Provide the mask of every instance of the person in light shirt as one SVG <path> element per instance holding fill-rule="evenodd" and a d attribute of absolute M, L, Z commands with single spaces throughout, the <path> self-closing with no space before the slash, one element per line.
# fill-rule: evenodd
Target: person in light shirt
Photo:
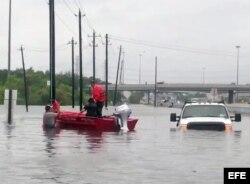
<path fill-rule="evenodd" d="M 46 105 L 45 107 L 45 111 L 43 115 L 43 127 L 46 128 L 55 128 L 56 126 L 56 121 L 57 113 L 53 112 L 51 107 L 50 105 Z"/>

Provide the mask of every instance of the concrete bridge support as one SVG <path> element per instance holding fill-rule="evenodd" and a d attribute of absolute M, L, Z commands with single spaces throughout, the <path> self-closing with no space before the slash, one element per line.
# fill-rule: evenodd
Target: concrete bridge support
<path fill-rule="evenodd" d="M 228 99 L 228 103 L 230 104 L 234 103 L 234 90 L 229 90 L 228 93 L 229 94 Z"/>
<path fill-rule="evenodd" d="M 148 106 L 150 103 L 150 91 L 148 91 Z"/>

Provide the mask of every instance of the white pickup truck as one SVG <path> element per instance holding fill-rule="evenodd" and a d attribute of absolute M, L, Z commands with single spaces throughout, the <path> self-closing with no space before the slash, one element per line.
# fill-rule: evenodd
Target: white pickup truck
<path fill-rule="evenodd" d="M 170 116 L 170 121 L 175 122 L 177 122 L 177 127 L 180 127 L 180 129 L 185 130 L 189 129 L 202 130 L 210 130 L 227 131 L 231 131 L 232 129 L 232 123 L 233 121 L 237 122 L 241 121 L 241 114 L 235 114 L 234 116 L 230 116 L 228 111 L 224 103 L 218 102 L 211 102 L 213 103 L 207 102 L 198 103 L 196 102 L 188 102 L 186 103 L 185 103 L 182 109 L 180 116 L 177 116 L 176 113 L 171 113 Z"/>

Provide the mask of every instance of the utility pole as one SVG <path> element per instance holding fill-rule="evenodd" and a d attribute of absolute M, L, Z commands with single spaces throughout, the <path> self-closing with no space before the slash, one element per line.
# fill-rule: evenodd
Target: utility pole
<path fill-rule="evenodd" d="M 74 45 L 77 44 L 74 40 L 73 36 L 72 39 L 68 44 L 71 43 L 72 51 L 72 108 L 74 108 L 75 104 L 75 80 L 74 65 Z"/>
<path fill-rule="evenodd" d="M 55 24 L 54 7 L 54 0 L 49 0 L 49 6 L 50 30 L 50 96 L 51 100 L 54 100 L 56 97 L 56 91 L 55 74 Z"/>
<path fill-rule="evenodd" d="M 8 33 L 9 31 L 8 40 L 8 75 L 10 74 L 11 66 L 11 0 L 9 0 L 9 29 Z"/>
<path fill-rule="evenodd" d="M 22 44 L 20 49 L 21 53 L 22 61 L 23 70 L 24 80 L 25 94 L 25 100 L 26 108 L 26 112 L 28 112 L 28 90 L 27 86 L 26 73 L 24 60 L 24 56 L 23 52 L 24 48 L 23 49 Z"/>
<path fill-rule="evenodd" d="M 106 34 L 105 37 L 105 42 L 106 40 L 105 47 L 105 57 L 106 55 L 105 64 L 105 80 L 106 78 L 105 83 L 105 87 L 106 95 L 105 106 L 107 109 L 108 92 L 108 47 L 109 43 L 108 34 Z"/>
<path fill-rule="evenodd" d="M 238 89 L 239 82 L 239 52 L 240 46 L 236 46 L 237 50 L 237 81 L 236 85 L 237 83 L 237 87 Z M 237 91 L 236 98 L 238 102 L 238 90 Z"/>
<path fill-rule="evenodd" d="M 82 66 L 82 34 L 81 30 L 82 32 L 81 28 L 82 30 L 81 25 L 81 18 L 82 16 L 80 8 L 79 10 L 79 15 L 78 13 L 79 19 L 79 53 L 80 71 L 79 77 L 80 77 L 80 92 L 79 101 L 80 109 L 81 111 L 83 107 L 82 102 L 83 104 L 83 81 Z"/>
<path fill-rule="evenodd" d="M 112 105 L 116 105 L 117 90 L 118 77 L 119 73 L 120 63 L 121 54 L 122 46 L 120 46 L 119 53 L 118 63 L 117 68 L 116 81 L 115 88 L 114 101 L 113 99 L 114 104 Z"/>
<path fill-rule="evenodd" d="M 156 102 L 157 88 L 157 55 L 155 58 L 155 84 L 154 97 L 154 107 L 156 107 Z"/>
<path fill-rule="evenodd" d="M 49 6 L 49 97 L 52 104 L 52 72 L 51 68 L 52 58 L 52 43 L 51 45 L 52 41 L 52 13 L 51 4 L 51 0 L 49 0 L 48 4 Z"/>
<path fill-rule="evenodd" d="M 96 68 L 95 65 L 95 54 L 96 56 L 95 52 L 95 48 L 98 47 L 98 46 L 95 41 L 96 36 L 97 37 L 101 37 L 99 36 L 101 35 L 97 36 L 96 35 L 95 31 L 93 31 L 93 36 L 87 36 L 89 37 L 93 37 L 92 48 L 93 46 L 93 80 L 97 79 L 96 78 L 95 69 Z"/>

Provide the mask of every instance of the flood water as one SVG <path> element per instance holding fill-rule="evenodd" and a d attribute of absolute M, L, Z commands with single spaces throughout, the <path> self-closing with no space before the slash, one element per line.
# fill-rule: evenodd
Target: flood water
<path fill-rule="evenodd" d="M 183 183 L 187 184 L 200 183 L 223 183 L 223 167 L 250 167 L 250 116 L 243 115 L 242 122 L 233 124 L 233 132 L 203 131 L 192 130 L 184 132 L 175 129 L 175 123 L 169 121 L 169 116 L 171 112 L 179 112 L 179 109 L 160 107 L 155 108 L 151 106 L 137 105 L 132 105 L 132 116 L 140 119 L 134 132 L 122 133 L 124 132 L 105 132 L 87 131 L 67 130 L 45 131 L 42 128 L 42 115 L 44 111 L 44 107 L 38 106 L 30 106 L 28 114 L 23 106 L 17 106 L 14 113 L 14 126 L 7 126 L 4 122 L 6 119 L 3 106 L 0 106 L 1 113 L 0 118 L 0 173 L 1 183 L 6 184 L 33 184 L 42 183 L 51 184 L 55 183 L 66 184 L 134 184 L 142 183 L 149 184 Z M 113 108 L 109 108 L 109 111 L 104 111 L 107 114 L 111 113 Z M 70 109 L 70 107 L 60 107 L 63 109 Z"/>

